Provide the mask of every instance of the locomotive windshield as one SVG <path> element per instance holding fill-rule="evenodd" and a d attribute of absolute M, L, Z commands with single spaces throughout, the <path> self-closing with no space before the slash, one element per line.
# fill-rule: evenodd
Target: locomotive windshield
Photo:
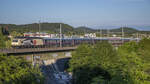
<path fill-rule="evenodd" d="M 18 42 L 18 40 L 14 39 L 16 40 L 11 41 L 14 42 Z"/>

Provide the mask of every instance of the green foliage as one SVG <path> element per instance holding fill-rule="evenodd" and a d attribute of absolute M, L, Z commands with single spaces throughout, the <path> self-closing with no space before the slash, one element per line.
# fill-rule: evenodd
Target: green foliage
<path fill-rule="evenodd" d="M 147 67 L 144 67 L 145 71 L 150 75 L 150 39 L 145 38 L 143 39 L 139 42 L 139 47 L 140 45 L 139 49 L 138 54 L 141 59 L 145 61 L 143 62 L 147 65 L 144 65 Z"/>
<path fill-rule="evenodd" d="M 23 36 L 20 32 L 14 31 L 12 31 L 11 34 L 11 36 L 15 37 L 18 36 Z"/>
<path fill-rule="evenodd" d="M 1 54 L 0 57 L 0 84 L 43 84 L 43 77 L 39 69 L 37 68 L 33 68 L 31 65 L 21 58 L 19 58 L 12 56 L 8 56 Z"/>
<path fill-rule="evenodd" d="M 109 65 L 110 67 L 109 61 L 105 62 L 99 61 L 102 60 L 106 60 L 104 61 L 111 59 L 112 56 L 113 58 L 115 54 L 116 55 L 115 51 L 110 44 L 107 43 L 109 42 L 101 42 L 103 43 L 99 43 L 102 45 L 97 44 L 96 46 L 92 46 L 84 44 L 78 47 L 78 49 L 73 53 L 72 58 L 70 62 L 70 70 L 73 71 L 74 80 L 76 81 L 73 81 L 77 84 L 90 84 L 93 78 L 94 78 L 100 75 L 104 77 L 103 78 L 106 80 L 109 80 L 110 78 L 110 74 L 105 70 Z M 110 51 L 111 53 L 112 51 L 114 52 L 109 55 Z M 102 47 L 105 47 L 105 49 L 102 49 Z M 102 53 L 103 52 L 105 53 Z"/>
<path fill-rule="evenodd" d="M 87 60 L 90 59 L 88 57 L 92 55 L 90 55 L 91 53 L 91 49 L 92 49 L 90 45 L 86 45 L 82 44 L 83 45 L 80 45 L 76 51 L 77 52 L 73 52 L 71 62 L 70 61 L 71 65 L 70 67 L 71 71 L 80 66 L 86 65 L 87 61 L 88 62 L 91 62 Z M 89 63 L 89 64 L 90 64 L 91 63 Z"/>
<path fill-rule="evenodd" d="M 3 28 L 5 27 L 2 27 L 2 31 L 3 35 L 9 35 L 9 32 L 7 27 Z"/>
<path fill-rule="evenodd" d="M 6 41 L 6 48 L 11 48 L 11 40 L 10 39 Z"/>
<path fill-rule="evenodd" d="M 73 53 L 72 58 L 70 61 L 70 66 L 69 70 L 73 72 L 73 76 L 74 80 L 73 83 L 78 84 L 150 84 L 150 60 L 146 58 L 150 57 L 150 49 L 149 42 L 150 44 L 150 39 L 143 39 L 138 43 L 134 42 L 130 42 L 126 43 L 118 48 L 117 50 L 111 46 L 112 45 L 107 42 L 102 42 L 95 45 L 94 46 L 84 45 L 79 46 L 77 50 Z"/>
<path fill-rule="evenodd" d="M 122 51 L 129 53 L 133 52 L 137 52 L 139 47 L 137 43 L 135 42 L 130 42 L 126 43 L 120 47 L 118 48 L 120 49 L 117 51 L 122 52 L 120 50 L 124 50 Z"/>
<path fill-rule="evenodd" d="M 11 46 L 11 41 L 8 37 L 3 35 L 1 26 L 0 29 L 0 48 L 10 48 Z M 7 35 L 9 33 L 5 31 L 5 34 Z M 3 31 L 4 31 L 4 30 L 3 29 Z"/>
<path fill-rule="evenodd" d="M 132 28 L 126 27 L 122 27 L 124 28 L 124 32 L 127 33 L 135 33 L 140 31 L 137 30 Z M 110 31 L 115 32 L 120 32 L 121 33 L 122 32 L 122 28 L 117 28 L 119 29 L 113 29 Z"/>
<path fill-rule="evenodd" d="M 15 36 L 17 32 L 17 36 L 19 32 L 19 34 L 21 34 L 25 32 L 39 32 L 39 24 L 38 23 L 34 23 L 32 24 L 19 25 L 11 24 L 0 24 L 0 25 L 4 27 L 5 26 L 7 26 L 10 33 L 11 34 Z M 59 32 L 60 24 L 62 24 L 62 33 L 68 34 L 73 32 L 74 31 L 73 27 L 67 24 L 61 23 L 41 23 L 41 28 L 40 32 L 56 33 L 58 34 Z"/>
<path fill-rule="evenodd" d="M 106 80 L 103 80 L 105 79 L 101 76 L 97 76 L 99 77 L 96 77 L 92 79 L 92 83 L 90 84 L 107 84 L 110 83 Z"/>
<path fill-rule="evenodd" d="M 99 43 L 94 46 L 93 54 L 95 55 L 93 57 L 94 63 L 99 63 L 96 65 L 100 65 L 102 69 L 103 68 L 106 69 L 111 66 L 113 65 L 109 65 L 113 62 L 116 61 L 117 57 L 116 59 L 117 55 L 116 50 L 113 48 L 111 44 L 110 44 L 106 41 Z M 100 61 L 101 60 L 103 61 Z"/>
<path fill-rule="evenodd" d="M 8 27 L 8 32 L 11 33 L 14 31 L 21 33 L 21 34 L 25 32 L 38 32 L 39 30 L 39 25 L 38 23 L 34 23 L 32 24 L 19 25 L 11 24 L 0 24 L 0 26 L 4 27 Z M 75 28 L 67 24 L 61 23 L 62 25 L 62 32 L 63 34 L 72 35 L 74 34 L 79 35 L 83 35 L 85 33 L 94 33 L 101 32 L 97 29 L 94 29 L 82 26 L 83 27 L 79 27 Z M 41 30 L 40 30 L 41 32 L 56 33 L 58 34 L 59 33 L 60 23 L 47 23 L 43 22 L 45 23 L 41 23 Z M 140 32 L 140 31 L 137 30 L 132 28 L 124 27 L 124 31 L 126 35 L 124 36 L 131 36 L 129 35 L 133 36 L 131 34 L 138 32 Z M 120 28 L 116 29 L 111 29 L 110 32 L 112 32 L 116 34 L 121 36 L 121 33 L 122 29 Z M 106 34 L 107 34 L 107 30 L 105 29 L 102 30 L 103 35 Z M 142 33 L 148 33 L 146 32 L 141 32 Z M 149 33 L 149 31 L 147 32 Z"/>
<path fill-rule="evenodd" d="M 143 39 L 139 42 L 139 45 L 140 47 L 139 50 L 140 52 L 143 52 L 141 53 L 142 55 L 144 55 L 144 56 L 147 55 L 147 56 L 150 56 L 150 39 L 146 39 L 146 38 Z M 146 51 L 147 53 L 145 53 Z M 143 53 L 144 52 L 144 53 Z M 143 54 L 142 53 L 143 53 Z M 147 59 L 147 58 L 146 59 Z"/>
<path fill-rule="evenodd" d="M 148 79 L 149 79 L 149 75 L 146 73 L 144 71 L 145 64 L 143 60 L 138 56 L 136 52 L 132 51 L 126 52 L 127 51 L 123 49 L 125 48 L 119 50 L 120 61 L 119 59 L 119 62 L 120 63 L 119 67 L 121 70 L 120 74 L 122 74 L 123 79 L 126 80 L 126 83 L 131 84 L 143 84 L 143 82 L 148 82 L 148 81 L 150 82 Z M 131 50 L 133 49 L 134 51 L 133 47 Z M 132 43 L 131 44 L 132 46 Z"/>
<path fill-rule="evenodd" d="M 74 75 L 75 81 L 77 84 L 89 84 L 90 80 L 88 81 L 86 80 L 90 79 L 95 75 L 97 75 L 95 74 L 97 73 L 93 74 L 93 70 L 97 69 L 95 68 L 94 67 L 90 69 L 91 68 L 87 66 L 90 64 L 91 64 L 91 62 L 90 58 L 92 51 L 91 53 L 92 47 L 90 45 L 86 45 L 82 44 L 82 45 L 78 47 L 77 51 L 73 53 L 73 54 L 72 58 L 70 62 L 71 67 L 70 65 L 70 71 L 74 71 L 72 72 L 76 75 Z M 80 80 L 81 79 L 83 80 Z"/>
<path fill-rule="evenodd" d="M 5 43 L 5 37 L 2 32 L 2 28 L 0 26 L 0 48 L 5 48 L 6 44 Z"/>

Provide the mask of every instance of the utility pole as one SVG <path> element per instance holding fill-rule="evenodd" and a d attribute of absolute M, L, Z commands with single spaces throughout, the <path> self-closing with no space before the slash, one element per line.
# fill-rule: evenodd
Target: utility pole
<path fill-rule="evenodd" d="M 99 29 L 99 34 L 100 36 L 98 37 L 101 37 L 101 29 Z"/>
<path fill-rule="evenodd" d="M 84 36 L 85 34 L 85 28 L 84 30 Z"/>
<path fill-rule="evenodd" d="M 107 38 L 109 38 L 109 29 L 107 29 Z"/>
<path fill-rule="evenodd" d="M 122 27 L 121 26 L 122 30 L 122 43 L 124 43 L 124 28 Z"/>
<path fill-rule="evenodd" d="M 40 32 L 41 27 L 40 20 L 39 21 L 39 34 Z"/>
<path fill-rule="evenodd" d="M 102 34 L 103 28 L 102 30 L 101 28 L 100 33 L 101 39 L 103 37 Z"/>
<path fill-rule="evenodd" d="M 87 33 L 86 28 L 86 24 L 84 24 L 84 28 L 85 26 L 84 31 L 84 38 L 86 33 Z"/>
<path fill-rule="evenodd" d="M 60 47 L 62 47 L 62 26 L 60 22 Z"/>
<path fill-rule="evenodd" d="M 137 33 L 137 39 L 136 37 L 137 41 L 138 43 L 139 35 L 137 31 Z"/>
<path fill-rule="evenodd" d="M 137 31 L 137 38 L 139 38 L 139 35 Z"/>

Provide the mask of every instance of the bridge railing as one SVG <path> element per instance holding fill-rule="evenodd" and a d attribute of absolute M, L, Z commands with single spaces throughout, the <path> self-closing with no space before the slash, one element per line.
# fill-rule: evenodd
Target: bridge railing
<path fill-rule="evenodd" d="M 7 48 L 0 49 L 0 53 L 25 53 L 38 52 L 52 51 L 57 51 L 70 50 L 76 49 L 76 47 L 54 47 L 56 48 L 52 47 L 54 48 L 30 48 L 16 49 L 12 48 L 6 49 Z"/>

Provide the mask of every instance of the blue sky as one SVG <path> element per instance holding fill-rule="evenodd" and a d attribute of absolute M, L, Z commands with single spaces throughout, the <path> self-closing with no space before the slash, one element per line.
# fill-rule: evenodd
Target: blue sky
<path fill-rule="evenodd" d="M 0 0 L 0 23 L 25 24 L 30 23 L 34 23 L 41 19 L 42 22 L 63 22 L 71 25 L 76 27 L 79 26 L 87 26 L 97 28 L 101 26 L 106 26 L 104 27 L 113 26 L 127 25 L 132 26 L 138 26 L 140 27 L 144 25 L 146 29 L 150 28 L 150 27 L 146 27 L 150 25 L 150 0 Z"/>

